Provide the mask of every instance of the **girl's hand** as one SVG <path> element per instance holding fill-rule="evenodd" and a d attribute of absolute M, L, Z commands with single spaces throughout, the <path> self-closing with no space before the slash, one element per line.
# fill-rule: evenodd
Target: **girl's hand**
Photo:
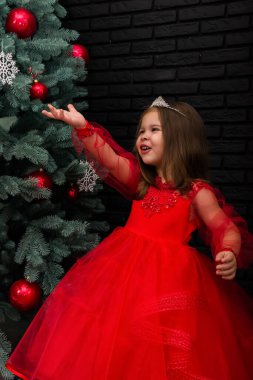
<path fill-rule="evenodd" d="M 234 278 L 236 274 L 237 265 L 236 258 L 233 252 L 224 250 L 217 253 L 215 260 L 218 262 L 216 266 L 216 274 L 221 276 L 222 278 L 226 280 L 230 280 Z"/>
<path fill-rule="evenodd" d="M 86 123 L 86 121 L 82 114 L 78 112 L 72 104 L 67 105 L 68 111 L 67 110 L 59 109 L 56 108 L 50 104 L 48 104 L 49 111 L 44 110 L 43 109 L 42 114 L 48 117 L 53 119 L 60 120 L 68 124 L 74 128 L 84 128 Z"/>

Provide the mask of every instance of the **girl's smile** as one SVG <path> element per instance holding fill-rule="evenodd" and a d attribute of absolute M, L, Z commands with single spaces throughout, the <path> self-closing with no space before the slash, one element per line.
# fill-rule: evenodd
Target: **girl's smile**
<path fill-rule="evenodd" d="M 144 155 L 150 151 L 151 149 L 151 147 L 145 144 L 141 144 L 140 147 L 142 154 L 143 155 Z"/>

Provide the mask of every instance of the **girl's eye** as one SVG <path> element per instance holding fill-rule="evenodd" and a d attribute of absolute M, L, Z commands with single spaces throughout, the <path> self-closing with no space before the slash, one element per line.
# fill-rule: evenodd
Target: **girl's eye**
<path fill-rule="evenodd" d="M 159 131 L 160 129 L 161 128 L 155 127 L 151 129 L 153 130 L 151 131 Z"/>
<path fill-rule="evenodd" d="M 145 132 L 144 131 L 144 130 L 139 130 L 139 135 Z"/>

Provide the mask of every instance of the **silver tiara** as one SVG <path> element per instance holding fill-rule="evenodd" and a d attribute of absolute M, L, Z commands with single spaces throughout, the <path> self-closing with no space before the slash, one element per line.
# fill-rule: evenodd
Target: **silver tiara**
<path fill-rule="evenodd" d="M 176 108 L 175 108 L 170 105 L 164 100 L 162 96 L 159 96 L 153 101 L 149 108 L 154 107 L 164 107 L 172 110 L 178 113 L 187 118 L 189 117 L 182 112 Z"/>

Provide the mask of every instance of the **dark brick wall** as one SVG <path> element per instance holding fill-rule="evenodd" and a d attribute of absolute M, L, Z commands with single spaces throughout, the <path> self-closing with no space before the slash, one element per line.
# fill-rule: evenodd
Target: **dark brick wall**
<path fill-rule="evenodd" d="M 93 0 L 65 0 L 61 2 L 68 10 L 68 16 L 64 23 L 66 27 L 74 28 L 80 32 L 80 40 L 90 51 L 89 73 L 87 82 L 89 109 L 85 117 L 99 122 L 106 126 L 117 140 L 126 148 L 131 149 L 139 113 L 157 96 L 162 94 L 169 99 L 186 101 L 196 107 L 206 122 L 211 154 L 210 164 L 213 181 L 249 222 L 253 220 L 253 124 L 252 64 L 253 18 L 253 0 L 222 1 L 212 0 L 135 0 L 115 1 Z M 125 222 L 128 203 L 114 192 L 106 187 L 104 192 L 109 220 L 112 225 Z"/>

